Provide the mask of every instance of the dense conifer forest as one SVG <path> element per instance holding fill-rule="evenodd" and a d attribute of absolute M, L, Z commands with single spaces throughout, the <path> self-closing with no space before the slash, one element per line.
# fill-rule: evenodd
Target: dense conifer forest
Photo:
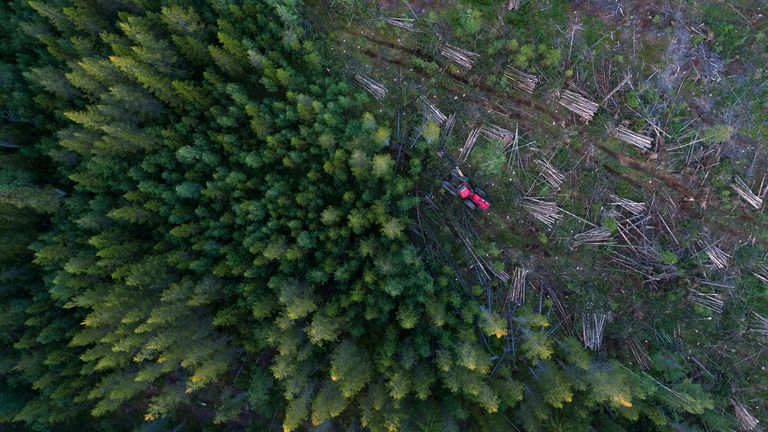
<path fill-rule="evenodd" d="M 187 430 L 308 431 L 726 431 L 743 427 L 733 399 L 766 397 L 764 379 L 706 369 L 713 379 L 671 348 L 651 348 L 649 365 L 640 365 L 613 344 L 602 350 L 587 349 L 581 331 L 565 331 L 558 296 L 532 291 L 516 307 L 491 307 L 491 285 L 458 282 L 472 267 L 457 269 L 451 255 L 464 246 L 461 239 L 444 239 L 444 250 L 430 246 L 425 199 L 451 203 L 435 186 L 434 173 L 444 167 L 435 150 L 448 131 L 412 113 L 419 130 L 404 138 L 400 117 L 394 117 L 345 70 L 340 46 L 325 33 L 332 24 L 317 10 L 338 8 L 339 23 L 361 16 L 364 1 L 304 2 L 297 0 L 9 0 L 0 4 L 0 266 L 0 429 L 12 431 L 180 431 Z M 544 46 L 519 62 L 560 63 L 561 52 Z M 490 244 L 483 244 L 477 256 L 500 256 Z M 764 301 L 765 285 L 749 275 L 759 298 Z"/>

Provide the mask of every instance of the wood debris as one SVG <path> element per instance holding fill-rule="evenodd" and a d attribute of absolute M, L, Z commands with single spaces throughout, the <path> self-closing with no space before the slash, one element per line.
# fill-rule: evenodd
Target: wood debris
<path fill-rule="evenodd" d="M 464 145 L 460 150 L 458 161 L 461 163 L 466 161 L 475 145 L 478 138 L 480 134 L 480 128 L 473 128 L 470 132 Z"/>
<path fill-rule="evenodd" d="M 467 69 L 471 69 L 473 65 L 474 61 L 480 57 L 480 55 L 471 51 L 456 47 L 452 45 L 447 44 L 442 47 L 441 53 L 442 55 Z"/>
<path fill-rule="evenodd" d="M 621 141 L 639 148 L 644 151 L 648 151 L 652 149 L 653 145 L 653 138 L 635 132 L 623 126 L 619 126 L 614 130 L 614 135 Z"/>
<path fill-rule="evenodd" d="M 634 215 L 638 215 L 644 212 L 646 208 L 645 203 L 640 202 L 636 202 L 626 199 L 619 197 L 616 195 L 611 195 L 612 202 L 611 205 L 616 205 L 621 207 L 628 211 Z"/>
<path fill-rule="evenodd" d="M 745 405 L 741 403 L 734 399 L 732 401 L 734 407 L 735 415 L 739 422 L 739 427 L 740 431 L 755 431 L 760 421 L 750 413 Z"/>
<path fill-rule="evenodd" d="M 511 301 L 515 304 L 522 304 L 524 300 L 525 295 L 526 283 L 526 279 L 528 272 L 528 270 L 518 267 L 514 271 L 512 275 L 512 282 L 510 287 L 510 291 L 507 299 Z"/>
<path fill-rule="evenodd" d="M 762 207 L 763 201 L 760 197 L 755 194 L 746 184 L 742 179 L 737 176 L 731 186 L 738 194 L 740 196 L 752 206 L 758 210 Z"/>
<path fill-rule="evenodd" d="M 522 4 L 522 0 L 510 0 L 508 1 L 507 10 L 515 10 L 519 8 Z"/>
<path fill-rule="evenodd" d="M 646 370 L 650 368 L 651 359 L 645 347 L 634 338 L 630 338 L 627 340 L 627 344 L 630 350 L 637 361 L 642 370 Z"/>
<path fill-rule="evenodd" d="M 384 86 L 378 83 L 372 79 L 363 75 L 357 74 L 355 77 L 356 82 L 378 100 L 382 99 L 386 96 L 387 90 Z"/>
<path fill-rule="evenodd" d="M 558 205 L 554 202 L 545 201 L 538 198 L 526 197 L 524 200 L 523 207 L 535 218 L 546 225 L 550 227 L 562 219 L 562 215 L 560 214 Z"/>
<path fill-rule="evenodd" d="M 505 72 L 505 76 L 513 87 L 518 90 L 525 93 L 532 94 L 539 81 L 537 77 L 533 75 L 519 70 L 511 66 L 508 66 Z"/>
<path fill-rule="evenodd" d="M 764 337 L 768 337 L 768 318 L 756 312 L 752 312 L 754 316 L 753 323 L 751 326 L 751 331 L 759 334 Z"/>
<path fill-rule="evenodd" d="M 422 109 L 427 117 L 442 125 L 448 119 L 436 106 L 429 102 L 429 101 L 425 96 L 421 96 L 418 101 L 419 105 Z"/>
<path fill-rule="evenodd" d="M 592 120 L 599 107 L 598 104 L 584 97 L 579 94 L 566 89 L 562 91 L 559 104 L 586 120 L 588 122 Z"/>
<path fill-rule="evenodd" d="M 717 269 L 725 269 L 728 265 L 730 256 L 723 251 L 714 244 L 708 245 L 701 241 L 698 242 L 704 252 Z"/>
<path fill-rule="evenodd" d="M 383 17 L 383 20 L 389 24 L 410 31 L 414 31 L 414 19 L 410 18 Z"/>
<path fill-rule="evenodd" d="M 582 330 L 581 337 L 585 348 L 598 352 L 601 346 L 604 333 L 604 328 L 608 315 L 604 313 L 593 313 L 582 315 Z"/>
<path fill-rule="evenodd" d="M 723 312 L 724 302 L 720 294 L 713 293 L 703 293 L 699 291 L 691 289 L 690 292 L 690 299 L 693 303 L 708 309 L 713 312 L 720 314 Z"/>
<path fill-rule="evenodd" d="M 565 178 L 560 172 L 547 161 L 537 159 L 534 162 L 540 170 L 542 175 L 550 185 L 555 192 L 559 191 L 563 182 Z"/>
<path fill-rule="evenodd" d="M 576 248 L 585 245 L 604 245 L 613 243 L 613 238 L 610 231 L 602 227 L 598 227 L 576 235 L 572 242 L 572 248 Z"/>

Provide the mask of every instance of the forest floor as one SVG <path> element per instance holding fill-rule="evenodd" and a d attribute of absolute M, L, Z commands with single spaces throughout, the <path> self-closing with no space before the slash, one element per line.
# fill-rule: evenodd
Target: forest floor
<path fill-rule="evenodd" d="M 424 172 L 412 234 L 428 258 L 455 269 L 457 286 L 480 306 L 509 316 L 520 296 L 513 292 L 516 274 L 524 270 L 527 300 L 551 310 L 561 323 L 555 330 L 585 338 L 592 316 L 606 316 L 605 339 L 598 353 L 649 368 L 655 362 L 669 361 L 687 365 L 690 375 L 745 403 L 761 418 L 767 419 L 766 341 L 758 336 L 754 315 L 768 310 L 768 220 L 763 206 L 750 206 L 733 188 L 741 180 L 760 199 L 768 192 L 768 84 L 767 55 L 768 9 L 758 1 L 684 3 L 663 1 L 525 1 L 519 10 L 508 11 L 506 1 L 484 6 L 472 2 L 383 0 L 369 3 L 318 9 L 318 26 L 325 26 L 333 41 L 331 54 L 348 75 L 363 74 L 388 88 L 387 96 L 375 106 L 393 131 L 392 152 L 402 164 L 428 125 L 418 102 L 423 97 L 456 122 L 449 135 L 446 127 L 431 154 L 444 144 L 450 157 L 459 159 L 474 129 L 495 126 L 509 132 L 502 140 L 480 136 L 460 164 L 469 177 L 488 192 L 492 206 L 488 213 L 470 210 L 440 189 L 439 183 L 449 168 L 435 156 Z M 558 103 L 566 88 L 598 104 L 594 118 L 588 122 Z M 515 88 L 506 74 L 510 65 L 539 79 L 531 94 Z M 446 43 L 476 53 L 471 69 L 458 64 L 441 54 Z M 649 147 L 642 149 L 617 140 L 616 129 L 622 126 L 650 138 Z M 531 215 L 531 206 L 540 209 L 541 201 L 556 206 L 549 224 Z M 542 167 L 549 166 L 562 177 L 560 186 L 545 177 Z M 387 24 L 385 18 L 406 18 L 410 30 Z M 607 236 L 582 244 L 585 233 Z"/>

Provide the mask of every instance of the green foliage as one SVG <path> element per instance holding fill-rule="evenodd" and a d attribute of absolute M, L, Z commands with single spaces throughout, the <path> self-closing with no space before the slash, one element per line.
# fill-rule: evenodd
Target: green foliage
<path fill-rule="evenodd" d="M 672 356 L 654 356 L 654 372 L 675 394 L 615 363 L 595 362 L 575 338 L 563 338 L 549 300 L 510 311 L 481 306 L 456 284 L 453 268 L 435 265 L 411 240 L 413 210 L 423 195 L 416 181 L 442 131 L 431 121 L 422 130 L 423 143 L 394 161 L 390 130 L 363 95 L 326 63 L 329 51 L 314 35 L 305 35 L 307 5 L 294 0 L 168 1 L 15 0 L 0 5 L 0 18 L 7 26 L 0 55 L 0 153 L 0 352 L 0 423 L 12 429 L 57 430 L 75 425 L 84 430 L 151 430 L 193 423 L 201 428 L 270 430 L 281 423 L 284 431 L 366 428 L 373 430 L 504 430 L 512 422 L 522 430 L 582 430 L 609 410 L 619 413 L 610 421 L 632 429 L 638 419 L 674 417 L 680 424 L 697 415 L 713 415 L 715 402 Z M 510 17 L 512 24 L 528 19 L 543 34 L 498 43 L 495 49 L 513 51 L 518 67 L 558 68 L 562 54 L 542 22 L 568 10 L 565 1 L 552 1 L 547 10 L 535 11 L 530 3 Z M 479 144 L 471 157 L 482 173 L 497 177 L 507 168 L 501 142 Z M 487 3 L 461 9 L 459 30 L 466 38 L 479 36 L 492 7 Z M 489 241 L 476 249 L 502 270 L 507 250 Z M 498 286 L 478 286 L 473 294 L 484 297 Z M 542 244 L 556 241 L 541 233 Z"/>
<path fill-rule="evenodd" d="M 732 126 L 724 125 L 716 125 L 707 129 L 704 133 L 707 140 L 711 143 L 716 144 L 720 144 L 726 142 L 730 140 L 734 132 L 734 128 Z"/>

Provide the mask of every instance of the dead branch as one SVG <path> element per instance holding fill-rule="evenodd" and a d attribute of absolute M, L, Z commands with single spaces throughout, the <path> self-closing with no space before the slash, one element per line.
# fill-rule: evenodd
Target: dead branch
<path fill-rule="evenodd" d="M 510 0 L 508 1 L 507 10 L 514 10 L 518 9 L 521 5 L 522 4 L 522 0 Z"/>

